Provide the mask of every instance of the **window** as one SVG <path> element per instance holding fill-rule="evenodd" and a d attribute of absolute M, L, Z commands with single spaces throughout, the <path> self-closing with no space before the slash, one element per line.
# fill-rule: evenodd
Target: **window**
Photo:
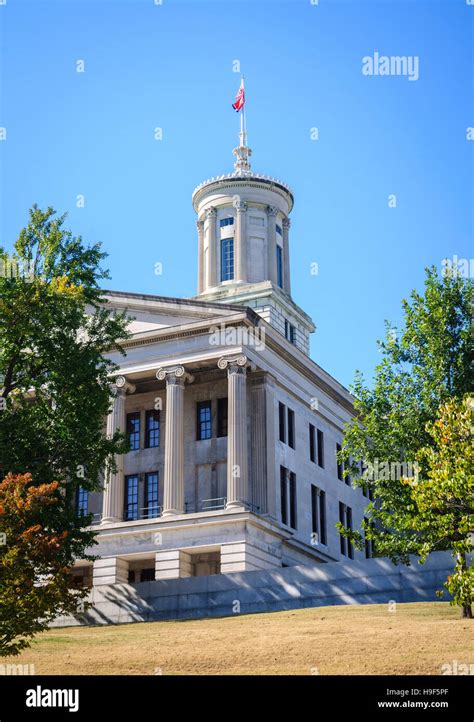
<path fill-rule="evenodd" d="M 285 338 L 291 342 L 291 343 L 295 344 L 295 327 L 290 323 L 286 320 L 285 321 Z"/>
<path fill-rule="evenodd" d="M 295 448 L 295 418 L 294 411 L 286 407 L 283 403 L 279 402 L 279 438 L 283 443 L 287 443 L 291 448 Z"/>
<path fill-rule="evenodd" d="M 281 515 L 282 523 L 290 526 L 295 529 L 297 528 L 297 508 L 296 485 L 296 476 L 294 472 L 289 472 L 285 467 L 281 466 L 280 471 L 281 506 Z"/>
<path fill-rule="evenodd" d="M 283 288 L 283 265 L 282 250 L 281 246 L 277 245 L 276 247 L 277 255 L 277 283 L 280 288 Z"/>
<path fill-rule="evenodd" d="M 351 484 L 351 478 L 350 474 L 347 474 L 344 478 L 346 484 L 350 486 Z"/>
<path fill-rule="evenodd" d="M 286 409 L 284 405 L 280 401 L 279 406 L 279 440 L 286 444 Z"/>
<path fill-rule="evenodd" d="M 294 411 L 288 408 L 288 444 L 291 448 L 295 449 L 295 418 Z"/>
<path fill-rule="evenodd" d="M 158 483 L 159 479 L 158 472 L 152 472 L 145 475 L 145 514 L 146 518 L 154 518 L 159 515 L 158 498 Z"/>
<path fill-rule="evenodd" d="M 140 447 L 140 412 L 136 412 L 127 414 L 127 432 L 129 444 L 130 451 L 138 450 Z"/>
<path fill-rule="evenodd" d="M 78 487 L 76 493 L 76 516 L 84 516 L 88 515 L 89 511 L 89 491 L 81 487 Z"/>
<path fill-rule="evenodd" d="M 318 543 L 323 544 L 327 544 L 326 527 L 326 503 L 325 492 L 312 484 L 311 489 L 312 513 L 312 530 Z"/>
<path fill-rule="evenodd" d="M 234 276 L 234 243 L 233 238 L 226 238 L 221 240 L 221 281 L 233 280 Z"/>
<path fill-rule="evenodd" d="M 339 502 L 339 520 L 341 524 L 345 525 L 345 505 L 341 502 Z M 340 532 L 340 550 L 341 554 L 346 555 L 346 544 L 347 540 Z"/>
<path fill-rule="evenodd" d="M 338 460 L 337 463 L 337 476 L 339 480 L 343 480 L 343 469 L 344 471 L 343 463 Z M 341 445 L 340 444 L 336 444 L 336 453 L 339 453 L 342 449 Z"/>
<path fill-rule="evenodd" d="M 134 520 L 138 520 L 138 475 L 125 476 L 125 514 L 124 516 L 126 521 Z"/>
<path fill-rule="evenodd" d="M 280 475 L 281 497 L 281 515 L 282 523 L 286 525 L 287 523 L 287 471 L 285 467 L 281 466 L 280 469 Z"/>
<path fill-rule="evenodd" d="M 197 440 L 201 440 L 210 439 L 212 436 L 212 424 L 211 401 L 203 401 L 197 403 Z"/>
<path fill-rule="evenodd" d="M 352 520 L 352 510 L 350 507 L 346 507 L 346 525 L 348 529 L 352 531 L 353 527 Z M 354 559 L 354 552 L 352 543 L 348 540 L 348 555 L 350 559 Z"/>
<path fill-rule="evenodd" d="M 157 448 L 160 444 L 160 412 L 157 410 L 146 410 L 145 443 L 145 448 Z"/>
<path fill-rule="evenodd" d="M 374 556 L 374 545 L 373 541 L 368 539 L 366 535 L 365 538 L 365 555 L 367 559 L 375 557 Z M 370 522 L 368 518 L 366 516 L 365 518 L 365 522 L 366 526 L 370 526 Z"/>
<path fill-rule="evenodd" d="M 297 505 L 296 494 L 296 476 L 294 472 L 290 472 L 289 477 L 289 493 L 290 521 L 290 525 L 293 529 L 297 528 Z"/>
<path fill-rule="evenodd" d="M 217 437 L 224 437 L 228 435 L 228 398 L 221 398 L 217 400 Z"/>
<path fill-rule="evenodd" d="M 318 461 L 318 465 L 322 468 L 324 468 L 324 435 L 322 431 L 318 429 L 317 432 L 317 445 Z"/>
<path fill-rule="evenodd" d="M 227 217 L 225 218 L 220 220 L 220 226 L 221 228 L 227 226 L 233 225 L 234 223 L 234 218 L 232 217 Z"/>
<path fill-rule="evenodd" d="M 140 580 L 143 584 L 143 582 L 155 581 L 155 569 L 153 568 L 148 568 L 146 569 L 142 569 L 140 576 Z"/>
<path fill-rule="evenodd" d="M 281 237 L 282 235 L 282 227 L 280 225 L 276 224 L 276 231 Z"/>
<path fill-rule="evenodd" d="M 339 521 L 346 529 L 352 530 L 352 509 L 341 502 L 339 502 Z M 344 536 L 340 533 L 340 544 L 341 554 L 352 559 L 354 558 L 354 552 L 352 543 Z"/>
<path fill-rule="evenodd" d="M 314 426 L 311 424 L 309 424 L 309 439 L 310 459 L 313 463 L 314 462 L 316 461 L 315 452 L 315 434 L 316 430 Z"/>

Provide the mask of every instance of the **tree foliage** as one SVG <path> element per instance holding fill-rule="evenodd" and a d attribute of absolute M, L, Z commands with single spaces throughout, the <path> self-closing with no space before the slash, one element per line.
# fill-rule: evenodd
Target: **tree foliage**
<path fill-rule="evenodd" d="M 126 448 L 123 436 L 117 433 L 111 439 L 105 436 L 104 423 L 110 404 L 110 375 L 117 367 L 103 355 L 110 349 L 121 350 L 120 341 L 127 336 L 125 315 L 111 313 L 99 285 L 108 275 L 101 265 L 105 257 L 98 244 L 87 246 L 64 227 L 65 216 L 56 217 L 54 209 L 41 210 L 34 205 L 30 211 L 28 224 L 20 233 L 11 256 L 0 247 L 0 451 L 0 476 L 31 474 L 31 485 L 46 488 L 54 482 L 59 485 L 54 505 L 49 505 L 48 529 L 63 541 L 62 563 L 70 566 L 93 544 L 94 535 L 84 527 L 87 519 L 76 518 L 75 497 L 79 486 L 91 491 L 99 490 L 104 466 Z M 12 593 L 6 586 L 11 578 L 2 578 L 0 596 Z M 15 542 L 11 533 L 7 545 Z"/>
<path fill-rule="evenodd" d="M 77 611 L 78 602 L 87 593 L 86 589 L 71 589 L 69 575 L 70 557 L 67 548 L 68 530 L 56 531 L 57 523 L 56 514 L 60 498 L 58 483 L 33 485 L 31 474 L 19 475 L 8 474 L 0 484 L 0 606 L 0 656 L 16 655 L 29 644 L 30 637 L 48 627 L 49 622 L 58 614 Z"/>
<path fill-rule="evenodd" d="M 427 472 L 421 478 L 405 480 L 418 514 L 411 516 L 411 527 L 418 536 L 420 541 L 418 552 L 423 563 L 432 551 L 451 551 L 455 559 L 455 568 L 445 585 L 452 597 L 452 603 L 462 606 L 466 616 L 472 616 L 471 607 L 474 594 L 474 569 L 470 564 L 472 558 L 474 525 L 474 450 L 472 441 L 473 417 L 472 400 L 467 397 L 462 401 L 452 399 L 441 406 L 438 420 L 426 426 L 434 445 L 421 448 L 417 455 Z"/>
<path fill-rule="evenodd" d="M 357 373 L 353 388 L 356 416 L 347 427 L 339 459 L 345 463 L 345 474 L 351 474 L 356 485 L 371 487 L 375 499 L 367 508 L 368 521 L 362 524 L 363 535 L 374 542 L 376 552 L 397 562 L 409 563 L 409 554 L 419 554 L 423 538 L 422 530 L 415 527 L 420 513 L 417 500 L 411 493 L 411 487 L 402 481 L 405 474 L 371 474 L 376 462 L 392 469 L 411 463 L 415 476 L 424 476 L 427 457 L 419 458 L 420 449 L 434 448 L 435 443 L 430 430 L 437 417 L 440 406 L 452 399 L 460 401 L 472 388 L 472 351 L 471 328 L 473 286 L 471 281 L 451 272 L 439 277 L 434 267 L 426 271 L 424 295 L 413 291 L 409 299 L 402 301 L 404 325 L 401 331 L 387 323 L 385 340 L 379 343 L 382 359 L 376 368 L 372 387 L 367 386 L 361 374 Z M 345 531 L 354 543 L 361 548 L 363 536 L 358 532 Z"/>

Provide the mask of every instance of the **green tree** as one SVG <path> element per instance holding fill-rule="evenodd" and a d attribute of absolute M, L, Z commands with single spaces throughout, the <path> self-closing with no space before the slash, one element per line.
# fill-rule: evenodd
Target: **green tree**
<path fill-rule="evenodd" d="M 382 359 L 376 368 L 373 386 L 368 388 L 362 375 L 358 371 L 353 388 L 356 416 L 347 426 L 339 459 L 345 463 L 345 474 L 352 474 L 355 484 L 370 487 L 375 498 L 367 507 L 367 520 L 362 523 L 362 532 L 345 530 L 346 535 L 360 548 L 364 537 L 373 541 L 377 555 L 388 557 L 396 563 L 409 563 L 409 554 L 418 554 L 420 547 L 420 532 L 414 529 L 413 522 L 419 511 L 407 485 L 402 481 L 407 475 L 404 465 L 412 464 L 413 475 L 417 475 L 418 451 L 435 444 L 426 425 L 436 420 L 440 405 L 452 398 L 461 400 L 472 387 L 472 361 L 471 320 L 473 296 L 472 282 L 453 273 L 438 277 L 435 267 L 426 271 L 424 296 L 413 290 L 409 300 L 403 300 L 404 326 L 400 331 L 386 322 L 386 340 L 379 343 Z"/>
<path fill-rule="evenodd" d="M 110 313 L 98 283 L 109 275 L 101 266 L 105 255 L 98 244 L 87 246 L 64 227 L 65 216 L 56 217 L 53 209 L 41 210 L 35 206 L 30 210 L 28 225 L 20 232 L 11 257 L 0 247 L 0 479 L 9 474 L 31 474 L 32 483 L 38 485 L 58 483 L 57 502 L 50 511 L 49 529 L 60 537 L 65 531 L 63 561 L 70 566 L 94 542 L 94 535 L 83 527 L 86 520 L 76 517 L 75 498 L 79 486 L 92 491 L 100 488 L 102 470 L 107 463 L 113 464 L 113 454 L 126 450 L 124 438 L 119 434 L 107 439 L 104 432 L 104 420 L 110 405 L 110 375 L 117 367 L 103 355 L 107 350 L 116 349 L 122 352 L 119 341 L 127 337 L 125 315 Z M 9 591 L 0 587 L 0 597 Z"/>
<path fill-rule="evenodd" d="M 418 458 L 427 472 L 420 478 L 408 478 L 404 480 L 408 487 L 417 513 L 410 518 L 411 526 L 419 540 L 418 552 L 422 563 L 431 552 L 450 550 L 455 559 L 454 573 L 448 577 L 445 586 L 452 596 L 452 603 L 463 607 L 463 616 L 472 617 L 472 601 L 474 594 L 474 568 L 470 565 L 473 546 L 474 518 L 474 450 L 472 442 L 472 400 L 467 398 L 463 401 L 452 399 L 441 406 L 438 420 L 427 425 L 427 430 L 433 442 L 432 446 L 423 447 L 418 453 Z"/>

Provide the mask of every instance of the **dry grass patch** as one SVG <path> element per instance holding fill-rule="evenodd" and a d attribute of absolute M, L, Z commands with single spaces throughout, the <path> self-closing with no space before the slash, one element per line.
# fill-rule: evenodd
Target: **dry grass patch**
<path fill-rule="evenodd" d="M 164 674 L 292 674 L 360 674 L 369 675 L 392 674 L 440 674 L 442 664 L 456 660 L 461 663 L 473 663 L 473 622 L 460 617 L 459 610 L 440 602 L 432 603 L 398 604 L 395 612 L 388 612 L 388 605 L 336 606 L 191 621 L 143 623 L 103 627 L 66 628 L 48 631 L 37 638 L 32 647 L 17 658 L 3 659 L 2 663 L 34 664 L 37 674 L 78 674 L 85 675 L 156 674 L 158 669 Z"/>

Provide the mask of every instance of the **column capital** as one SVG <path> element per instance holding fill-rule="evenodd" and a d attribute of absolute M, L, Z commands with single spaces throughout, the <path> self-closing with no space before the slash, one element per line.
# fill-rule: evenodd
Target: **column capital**
<path fill-rule="evenodd" d="M 282 220 L 282 227 L 285 229 L 289 229 L 291 225 L 291 221 L 288 217 L 284 216 Z"/>
<path fill-rule="evenodd" d="M 217 215 L 217 211 L 216 207 L 212 206 L 205 210 L 206 218 L 211 219 L 211 218 L 215 219 Z"/>
<path fill-rule="evenodd" d="M 277 214 L 278 213 L 278 209 L 274 206 L 270 205 L 268 205 L 266 211 L 267 209 L 267 215 L 270 216 L 275 217 Z"/>
<path fill-rule="evenodd" d="M 182 365 L 173 365 L 175 366 L 163 367 L 159 368 L 156 373 L 156 378 L 159 380 L 166 380 L 167 383 L 176 383 L 176 381 L 180 381 L 184 384 L 185 382 L 192 383 L 194 380 L 194 376 L 186 371 Z"/>
<path fill-rule="evenodd" d="M 243 200 L 239 197 L 235 197 L 233 201 L 233 207 L 239 212 L 246 212 L 248 208 L 248 206 L 247 202 Z"/>
<path fill-rule="evenodd" d="M 115 382 L 116 389 L 120 392 L 124 394 L 130 393 L 131 394 L 135 392 L 136 388 L 135 384 L 128 381 L 125 376 L 121 375 L 116 377 Z"/>
<path fill-rule="evenodd" d="M 229 373 L 237 371 L 242 373 L 246 372 L 247 368 L 250 370 L 255 370 L 255 365 L 251 363 L 246 355 L 242 354 L 239 354 L 231 356 L 224 356 L 219 359 L 217 363 L 218 368 L 222 370 L 227 369 Z"/>
<path fill-rule="evenodd" d="M 197 220 L 196 221 L 196 225 L 198 232 L 202 232 L 203 230 L 204 224 L 204 220 L 200 219 L 199 219 Z"/>

